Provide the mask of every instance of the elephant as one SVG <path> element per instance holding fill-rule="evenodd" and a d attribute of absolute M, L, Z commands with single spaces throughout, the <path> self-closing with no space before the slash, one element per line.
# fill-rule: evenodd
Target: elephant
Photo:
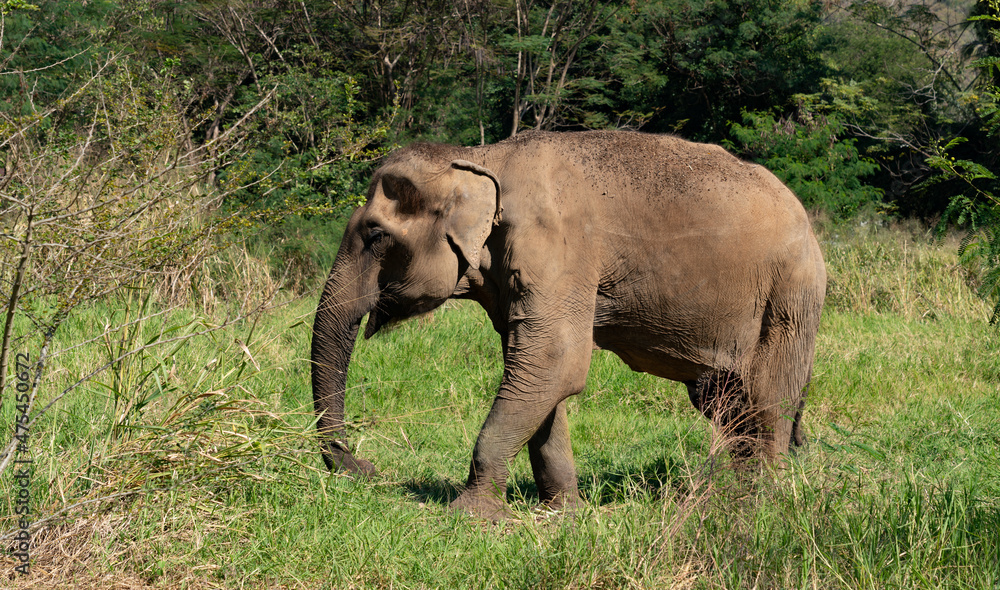
<path fill-rule="evenodd" d="M 501 341 L 504 369 L 501 383 L 474 446 L 466 486 L 450 506 L 493 521 L 507 514 L 505 495 L 508 463 L 526 444 L 542 507 L 569 511 L 580 504 L 565 400 L 583 389 L 594 349 L 613 351 L 629 368 L 686 384 L 693 405 L 736 440 L 729 451 L 756 464 L 782 463 L 791 443 L 802 444 L 801 412 L 811 371 L 826 282 L 824 260 L 804 207 L 790 189 L 763 167 L 739 159 L 720 147 L 663 135 L 627 131 L 527 132 L 492 145 L 469 147 L 420 142 L 390 153 L 372 176 L 365 203 L 352 213 L 317 307 L 311 350 L 312 385 L 322 457 L 329 469 L 364 475 L 377 473 L 370 461 L 353 456 L 345 439 L 344 406 L 347 371 L 362 319 L 368 314 L 364 337 L 369 339 L 387 324 L 431 311 L 450 298 L 473 299 L 484 308 Z"/>

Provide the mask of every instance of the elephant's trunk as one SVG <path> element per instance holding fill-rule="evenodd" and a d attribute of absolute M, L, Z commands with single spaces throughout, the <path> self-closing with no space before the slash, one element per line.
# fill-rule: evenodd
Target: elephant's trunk
<path fill-rule="evenodd" d="M 378 268 L 370 255 L 363 253 L 361 241 L 350 224 L 322 293 L 315 317 L 311 352 L 312 382 L 315 411 L 318 415 L 317 429 L 323 458 L 328 468 L 370 475 L 375 473 L 374 466 L 368 461 L 354 458 L 347 445 L 344 419 L 345 409 L 345 392 L 348 368 L 361 320 L 376 305 L 378 293 Z"/>

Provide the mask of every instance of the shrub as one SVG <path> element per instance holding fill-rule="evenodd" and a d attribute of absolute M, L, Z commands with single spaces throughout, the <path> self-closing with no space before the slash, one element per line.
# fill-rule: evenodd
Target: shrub
<path fill-rule="evenodd" d="M 863 183 L 862 178 L 877 171 L 877 164 L 869 159 L 860 157 L 854 139 L 843 139 L 844 125 L 834 114 L 824 115 L 801 111 L 797 116 L 777 117 L 769 112 L 743 112 L 744 124 L 731 123 L 731 133 L 739 144 L 737 148 L 742 154 L 766 166 L 792 189 L 807 208 L 823 210 L 835 218 L 849 218 L 865 205 L 881 203 L 881 190 Z"/>

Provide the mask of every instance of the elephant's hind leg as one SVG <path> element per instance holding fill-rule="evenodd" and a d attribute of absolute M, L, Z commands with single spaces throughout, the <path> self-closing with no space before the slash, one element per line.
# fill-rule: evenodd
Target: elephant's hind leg
<path fill-rule="evenodd" d="M 802 445 L 801 416 L 804 403 L 804 390 L 809 378 L 808 368 L 803 372 L 796 366 L 787 366 L 775 360 L 784 358 L 801 347 L 801 343 L 783 337 L 774 339 L 760 350 L 755 361 L 741 373 L 734 370 L 712 370 L 701 375 L 697 380 L 686 383 L 691 401 L 715 426 L 725 445 L 736 460 L 743 460 L 759 455 L 769 459 L 776 459 L 788 450 L 791 443 Z"/>
<path fill-rule="evenodd" d="M 696 381 L 686 382 L 692 404 L 712 422 L 726 447 L 736 459 L 747 459 L 754 455 L 759 435 L 758 420 L 753 414 L 743 378 L 736 370 L 711 370 L 702 374 Z"/>
<path fill-rule="evenodd" d="M 810 378 L 814 351 L 816 328 L 803 319 L 793 322 L 778 315 L 779 321 L 765 322 L 765 327 L 748 376 L 748 385 L 754 412 L 757 418 L 763 453 L 771 459 L 777 459 L 780 455 L 788 452 L 790 444 L 802 445 L 801 420 L 805 390 Z M 814 317 L 818 324 L 818 310 Z"/>
<path fill-rule="evenodd" d="M 542 505 L 552 510 L 571 509 L 580 503 L 577 479 L 571 446 L 565 400 L 559 403 L 528 442 L 529 456 L 540 499 Z"/>
<path fill-rule="evenodd" d="M 805 437 L 802 431 L 802 414 L 805 404 L 808 391 L 808 384 L 811 379 L 811 369 L 810 369 L 806 385 L 802 390 L 797 411 L 796 411 L 793 424 L 791 444 L 797 447 L 805 446 Z"/>

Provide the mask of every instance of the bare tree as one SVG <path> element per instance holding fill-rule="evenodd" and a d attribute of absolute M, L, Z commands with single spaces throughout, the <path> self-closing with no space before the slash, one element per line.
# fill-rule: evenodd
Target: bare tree
<path fill-rule="evenodd" d="M 547 8 L 533 0 L 515 0 L 516 44 L 515 92 L 511 136 L 517 135 L 523 120 L 530 112 L 534 129 L 548 129 L 555 125 L 572 83 L 571 71 L 576 63 L 578 50 L 613 13 L 597 0 L 551 2 Z"/>
<path fill-rule="evenodd" d="M 463 27 L 462 2 L 453 0 L 434 0 L 423 2 L 392 0 L 367 0 L 363 2 L 345 2 L 335 0 L 332 5 L 337 18 L 348 26 L 353 36 L 351 52 L 358 58 L 369 61 L 379 81 L 378 92 L 380 102 L 384 105 L 398 104 L 403 110 L 411 109 L 417 98 L 415 93 L 419 83 L 429 75 L 432 68 L 457 47 L 455 40 Z"/>
<path fill-rule="evenodd" d="M 6 153 L 5 175 L 0 184 L 0 257 L 0 292 L 4 293 L 0 358 L 0 399 L 11 386 L 7 369 L 12 352 L 30 349 L 33 368 L 27 412 L 33 420 L 83 381 L 58 394 L 42 411 L 35 411 L 37 392 L 49 360 L 67 351 L 53 349 L 56 334 L 75 310 L 123 289 L 189 280 L 203 259 L 215 250 L 216 234 L 235 219 L 212 214 L 227 193 L 239 187 L 206 185 L 206 177 L 239 157 L 245 147 L 241 132 L 252 115 L 272 97 L 267 93 L 255 107 L 208 144 L 191 148 L 190 136 L 194 130 L 182 115 L 181 98 L 167 86 L 142 77 L 121 56 L 112 56 L 94 68 L 91 78 L 53 106 L 21 116 L 1 114 L 0 153 Z M 11 463 L 13 441 L 0 454 L 0 472 Z M 122 358 L 154 344 L 155 340 L 118 353 Z M 97 330 L 96 338 L 122 329 L 110 324 Z M 207 116 L 196 125 L 208 125 Z"/>

